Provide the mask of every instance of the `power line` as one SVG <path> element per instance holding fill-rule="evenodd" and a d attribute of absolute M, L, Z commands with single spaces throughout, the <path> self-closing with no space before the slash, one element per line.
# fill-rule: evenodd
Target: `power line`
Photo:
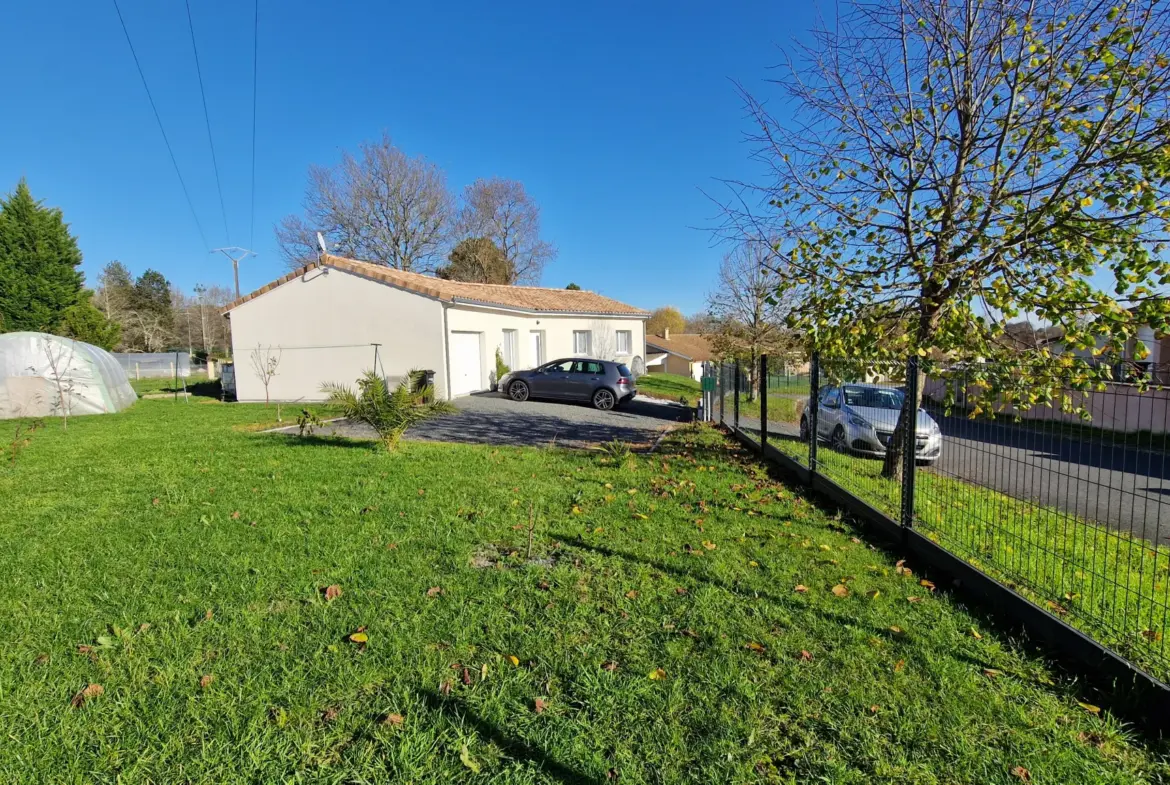
<path fill-rule="evenodd" d="M 256 146 L 257 106 L 258 40 L 258 21 L 259 17 L 258 8 L 259 0 L 254 0 L 254 45 L 253 68 L 253 101 L 252 134 L 251 188 L 251 211 L 249 248 L 254 246 L 255 194 Z"/>
<path fill-rule="evenodd" d="M 226 237 L 230 244 L 230 234 L 222 188 L 214 146 L 204 85 L 194 30 L 190 2 L 186 0 L 186 7 L 189 30 L 197 72 L 198 81 L 201 94 L 202 104 L 211 155 Z"/>
<path fill-rule="evenodd" d="M 189 208 L 205 247 L 210 247 L 196 212 L 190 194 L 183 178 L 171 145 L 149 87 L 118 4 L 117 0 L 112 0 L 114 6 L 132 56 L 169 155 Z"/>

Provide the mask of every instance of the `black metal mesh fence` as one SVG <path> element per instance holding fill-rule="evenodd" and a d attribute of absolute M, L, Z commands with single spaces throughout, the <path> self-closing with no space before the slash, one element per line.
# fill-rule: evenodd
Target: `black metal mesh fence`
<path fill-rule="evenodd" d="M 776 367 L 764 360 L 755 375 L 732 363 L 719 366 L 712 416 L 757 444 L 766 443 L 902 526 L 913 527 L 954 554 L 1162 680 L 1170 676 L 1170 655 L 1165 640 L 1170 613 L 1170 461 L 1170 393 L 1158 385 L 1170 379 L 1170 368 L 1124 362 L 1112 370 L 1116 383 L 1064 383 L 1055 370 L 1044 393 L 986 400 L 985 367 L 913 373 L 914 385 L 921 386 L 922 406 L 898 428 L 912 386 L 907 384 L 908 363 L 881 363 L 827 357 L 803 372 L 775 373 Z"/>

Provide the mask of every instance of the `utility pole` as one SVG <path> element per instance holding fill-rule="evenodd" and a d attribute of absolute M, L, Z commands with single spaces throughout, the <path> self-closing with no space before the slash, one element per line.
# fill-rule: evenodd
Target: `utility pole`
<path fill-rule="evenodd" d="M 240 296 L 238 269 L 239 263 L 249 256 L 257 255 L 254 252 L 240 247 L 234 246 L 214 249 L 210 253 L 220 252 L 232 261 L 235 287 L 235 296 L 238 300 Z"/>

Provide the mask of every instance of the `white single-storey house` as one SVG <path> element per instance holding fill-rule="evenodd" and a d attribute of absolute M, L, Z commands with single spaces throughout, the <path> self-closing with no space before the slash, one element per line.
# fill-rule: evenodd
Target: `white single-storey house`
<path fill-rule="evenodd" d="M 647 312 L 589 291 L 457 282 L 325 254 L 311 263 L 229 304 L 222 313 L 230 319 L 237 395 L 239 401 L 322 401 L 322 385 L 328 381 L 352 385 L 365 370 L 374 369 L 394 385 L 413 369 L 433 371 L 437 395 L 450 398 L 490 389 L 495 380 L 495 356 L 498 348 L 509 369 L 530 368 L 558 358 L 583 356 L 622 361 L 636 368 L 644 363 Z"/>

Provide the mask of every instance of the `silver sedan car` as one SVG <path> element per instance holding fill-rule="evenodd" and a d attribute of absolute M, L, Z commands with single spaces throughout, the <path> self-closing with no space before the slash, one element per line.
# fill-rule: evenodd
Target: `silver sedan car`
<path fill-rule="evenodd" d="M 883 458 L 903 407 L 904 394 L 901 389 L 858 383 L 822 388 L 818 404 L 817 439 L 828 441 L 835 449 Z M 920 408 L 916 420 L 916 460 L 925 464 L 936 462 L 941 454 L 942 434 L 936 421 Z M 801 438 L 807 441 L 809 434 L 808 413 L 801 415 L 800 426 Z"/>
<path fill-rule="evenodd" d="M 589 402 L 599 410 L 610 410 L 635 397 L 637 392 L 634 376 L 626 365 L 616 362 L 584 358 L 567 358 L 549 362 L 535 369 L 509 372 L 499 380 L 498 389 L 514 401 L 525 401 L 531 398 L 540 398 Z"/>

